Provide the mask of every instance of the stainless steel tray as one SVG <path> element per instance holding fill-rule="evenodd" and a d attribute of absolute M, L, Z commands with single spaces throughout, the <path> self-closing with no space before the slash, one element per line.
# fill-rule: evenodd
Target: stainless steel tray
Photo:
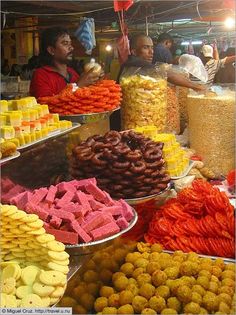
<path fill-rule="evenodd" d="M 38 144 L 40 144 L 47 141 L 47 140 L 55 138 L 66 134 L 69 133 L 80 126 L 82 126 L 78 123 L 74 123 L 72 127 L 65 130 L 57 130 L 52 132 L 48 134 L 48 136 L 41 139 L 37 140 L 25 145 L 21 146 L 16 149 L 20 150 L 23 150 Z"/>
<path fill-rule="evenodd" d="M 66 251 L 71 255 L 69 256 L 74 256 L 87 255 L 92 253 L 108 243 L 113 240 L 124 234 L 134 227 L 133 226 L 137 223 L 138 216 L 136 212 L 132 207 L 133 215 L 134 213 L 133 219 L 129 222 L 129 226 L 125 229 L 115 234 L 104 239 L 95 241 L 93 242 L 77 244 L 78 245 L 66 245 Z"/>
<path fill-rule="evenodd" d="M 0 165 L 7 163 L 7 162 L 17 158 L 20 156 L 20 152 L 16 151 L 15 154 L 4 158 L 0 159 Z"/>
<path fill-rule="evenodd" d="M 84 124 L 94 122 L 108 118 L 113 112 L 118 110 L 121 108 L 119 107 L 111 111 L 107 111 L 98 113 L 80 114 L 76 115 L 60 115 L 60 119 L 64 119 L 69 120 L 75 123 L 79 123 Z"/>
<path fill-rule="evenodd" d="M 194 167 L 195 161 L 191 161 L 190 159 L 189 165 L 185 170 L 180 176 L 172 177 L 170 178 L 173 180 L 181 179 L 182 178 L 186 176 L 187 176 L 187 175 L 192 168 Z"/>
<path fill-rule="evenodd" d="M 167 188 L 160 192 L 161 193 L 156 194 L 143 197 L 138 198 L 126 199 L 124 200 L 130 205 L 136 205 L 147 202 L 148 201 L 155 199 L 157 199 L 157 198 L 162 196 L 171 189 L 171 185 L 169 183 L 167 187 Z"/>

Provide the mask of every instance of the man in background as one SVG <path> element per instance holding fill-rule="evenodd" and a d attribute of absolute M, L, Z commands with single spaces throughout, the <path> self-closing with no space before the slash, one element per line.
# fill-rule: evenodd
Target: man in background
<path fill-rule="evenodd" d="M 75 70 L 67 66 L 72 59 L 73 48 L 70 36 L 66 29 L 59 27 L 53 27 L 45 30 L 42 35 L 41 43 L 40 62 L 43 66 L 34 71 L 30 87 L 30 94 L 37 98 L 45 96 L 52 96 L 59 93 L 70 83 L 76 83 L 80 87 L 88 86 L 95 83 L 100 78 L 92 69 L 86 73 L 83 73 L 80 77 Z"/>
<path fill-rule="evenodd" d="M 163 33 L 161 34 L 160 34 L 157 40 L 157 44 L 155 48 L 154 49 L 153 60 L 153 64 L 158 63 L 156 62 L 172 64 L 173 62 L 173 58 L 172 54 L 170 50 L 173 45 L 173 38 L 167 33 Z"/>

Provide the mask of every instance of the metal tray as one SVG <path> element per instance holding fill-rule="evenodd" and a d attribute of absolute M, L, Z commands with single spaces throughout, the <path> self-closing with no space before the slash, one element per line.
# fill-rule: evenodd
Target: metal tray
<path fill-rule="evenodd" d="M 195 161 L 191 161 L 190 159 L 189 165 L 185 170 L 180 176 L 172 177 L 170 178 L 173 180 L 181 179 L 182 178 L 186 176 L 193 167 L 195 163 Z"/>
<path fill-rule="evenodd" d="M 161 196 L 162 196 L 168 191 L 172 188 L 171 187 L 170 182 L 167 187 L 164 190 L 157 194 L 147 196 L 138 198 L 126 199 L 124 200 L 130 205 L 137 205 L 143 203 L 144 203 L 151 200 L 156 199 Z"/>
<path fill-rule="evenodd" d="M 16 149 L 20 150 L 23 150 L 38 144 L 40 144 L 47 141 L 47 140 L 55 138 L 66 134 L 69 133 L 80 126 L 82 126 L 78 123 L 74 123 L 72 127 L 65 130 L 57 130 L 52 132 L 48 134 L 48 136 L 41 139 L 37 140 L 25 145 L 21 146 Z"/>
<path fill-rule="evenodd" d="M 0 159 L 0 165 L 7 163 L 7 162 L 17 158 L 20 156 L 20 152 L 16 151 L 15 154 L 4 158 Z"/>
<path fill-rule="evenodd" d="M 66 251 L 71 255 L 69 256 L 74 256 L 87 255 L 92 253 L 108 243 L 113 240 L 124 234 L 134 227 L 133 226 L 137 223 L 138 216 L 136 212 L 132 207 L 133 215 L 133 219 L 129 222 L 129 226 L 125 229 L 115 234 L 104 239 L 95 241 L 93 242 L 77 244 L 78 245 L 66 245 Z"/>
<path fill-rule="evenodd" d="M 108 118 L 113 112 L 118 110 L 121 108 L 119 107 L 111 111 L 107 111 L 98 113 L 80 114 L 76 115 L 60 115 L 60 119 L 70 120 L 71 121 L 75 123 L 79 123 L 84 124 L 94 122 Z"/>

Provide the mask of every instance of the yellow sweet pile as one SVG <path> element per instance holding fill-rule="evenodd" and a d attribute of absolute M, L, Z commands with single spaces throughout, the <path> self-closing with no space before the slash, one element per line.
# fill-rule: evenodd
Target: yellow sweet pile
<path fill-rule="evenodd" d="M 0 211 L 1 216 L 0 229 L 1 234 L 0 245 L 1 270 L 3 268 L 1 275 L 1 300 L 0 298 L 1 307 L 44 307 L 57 303 L 63 295 L 66 287 L 66 276 L 69 270 L 69 256 L 65 251 L 65 245 L 55 240 L 54 236 L 45 233 L 43 226 L 43 221 L 39 219 L 37 215 L 33 214 L 28 214 L 18 209 L 14 206 L 0 205 Z"/>
<path fill-rule="evenodd" d="M 2 100 L 0 102 L 0 115 L 1 137 L 4 140 L 9 140 L 14 143 L 18 147 L 27 144 L 45 137 L 51 132 L 57 130 L 62 130 L 70 128 L 73 124 L 69 121 L 60 121 L 58 114 L 50 114 L 48 109 L 48 105 L 39 105 L 34 97 L 27 97 L 18 100 L 14 100 L 10 101 Z"/>
<path fill-rule="evenodd" d="M 121 113 L 122 123 L 122 129 L 130 129 L 143 126 L 150 125 L 155 125 L 159 132 L 164 132 L 166 125 L 167 94 L 167 81 L 161 78 L 155 79 L 148 76 L 136 75 L 128 77 L 123 77 L 120 84 L 122 89 L 122 93 L 123 97 Z"/>
<path fill-rule="evenodd" d="M 235 314 L 235 264 L 225 264 L 222 259 L 213 260 L 209 258 L 202 258 L 192 252 L 187 254 L 177 250 L 173 255 L 163 252 L 159 244 L 140 243 L 127 245 L 115 242 L 115 244 L 95 253 L 92 258 L 86 265 L 85 269 L 81 271 L 80 275 L 76 274 L 72 281 L 68 283 L 68 288 L 60 303 L 61 307 L 72 306 L 74 314 L 89 314 L 93 313 L 102 314 Z"/>
<path fill-rule="evenodd" d="M 178 143 L 174 134 L 158 134 L 158 129 L 154 126 L 150 125 L 148 126 L 135 128 L 134 130 L 137 132 L 143 133 L 145 136 L 149 137 L 154 141 L 162 142 L 164 143 L 163 152 L 163 157 L 166 163 L 166 167 L 168 174 L 172 177 L 176 177 L 181 175 L 189 165 L 189 159 L 186 154 L 184 150 L 181 148 L 179 143 Z"/>

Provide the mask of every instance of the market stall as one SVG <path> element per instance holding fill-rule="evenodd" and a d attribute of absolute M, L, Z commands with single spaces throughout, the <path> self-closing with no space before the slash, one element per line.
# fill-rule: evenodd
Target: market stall
<path fill-rule="evenodd" d="M 28 96 L 0 100 L 1 151 L 0 259 L 1 272 L 0 283 L 0 305 L 2 309 L 21 308 L 25 310 L 33 308 L 71 308 L 73 314 L 234 314 L 236 310 L 235 277 L 235 171 L 234 167 L 235 133 L 234 119 L 235 111 L 235 88 L 230 85 L 224 86 L 216 85 L 195 91 L 168 83 L 168 71 L 159 67 L 149 66 L 126 72 L 118 83 L 103 76 L 87 86 L 80 87 L 78 83 L 69 83 L 56 94 L 36 98 Z M 122 131 L 110 130 L 109 116 L 121 109 Z M 128 9 L 132 1 L 121 2 L 115 1 L 115 10 Z M 122 32 L 121 42 L 127 39 L 123 15 L 118 14 Z M 119 50 L 119 57 L 124 58 L 124 51 Z M 174 71 L 179 73 L 184 70 L 176 67 Z M 187 133 L 181 134 L 187 126 Z"/>

